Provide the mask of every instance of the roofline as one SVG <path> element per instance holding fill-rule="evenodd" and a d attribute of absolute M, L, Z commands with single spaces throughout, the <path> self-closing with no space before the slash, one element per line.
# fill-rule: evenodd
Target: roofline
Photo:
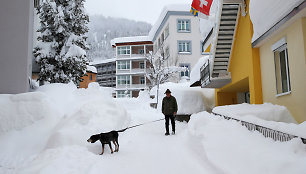
<path fill-rule="evenodd" d="M 131 42 L 127 42 L 115 43 L 116 44 L 111 46 L 113 47 L 122 46 L 128 45 L 132 45 L 130 46 L 135 45 L 153 45 L 153 42 L 151 41 L 135 41 Z"/>
<path fill-rule="evenodd" d="M 256 47 L 262 42 L 266 39 L 276 31 L 287 22 L 294 17 L 306 7 L 306 1 L 303 1 L 301 4 L 296 7 L 288 14 L 279 21 L 273 26 L 257 39 L 253 42 L 252 41 L 252 46 L 253 48 Z"/>
<path fill-rule="evenodd" d="M 154 42 L 156 40 L 157 36 L 161 31 L 161 30 L 165 24 L 169 17 L 169 16 L 173 15 L 174 16 L 184 15 L 185 16 L 194 16 L 188 11 L 167 11 L 167 12 L 161 23 L 158 28 L 155 32 L 153 37 L 152 40 Z"/>

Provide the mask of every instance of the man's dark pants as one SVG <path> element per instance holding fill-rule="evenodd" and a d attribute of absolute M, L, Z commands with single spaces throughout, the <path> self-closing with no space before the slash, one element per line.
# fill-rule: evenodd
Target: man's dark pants
<path fill-rule="evenodd" d="M 171 119 L 172 130 L 175 134 L 175 119 L 174 115 L 165 115 L 165 121 L 166 133 L 169 133 L 169 119 Z"/>

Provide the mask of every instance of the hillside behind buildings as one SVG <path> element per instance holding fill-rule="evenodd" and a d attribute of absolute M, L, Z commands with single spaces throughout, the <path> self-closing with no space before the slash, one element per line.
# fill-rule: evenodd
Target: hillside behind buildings
<path fill-rule="evenodd" d="M 88 37 L 88 42 L 90 45 L 90 50 L 86 52 L 90 61 L 108 59 L 114 57 L 114 51 L 111 46 L 110 41 L 115 38 L 119 37 L 140 36 L 144 35 L 148 35 L 149 32 L 152 26 L 151 24 L 144 22 L 140 22 L 132 20 L 121 18 L 106 17 L 102 15 L 97 15 L 93 16 L 90 16 L 89 30 Z"/>

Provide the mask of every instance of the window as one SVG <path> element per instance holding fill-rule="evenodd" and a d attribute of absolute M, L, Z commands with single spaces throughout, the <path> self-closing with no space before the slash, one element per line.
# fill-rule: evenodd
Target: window
<path fill-rule="evenodd" d="M 118 61 L 117 64 L 117 69 L 120 70 L 129 70 L 130 68 L 130 61 Z"/>
<path fill-rule="evenodd" d="M 92 75 L 91 73 L 90 75 L 90 81 L 92 81 L 93 80 Z"/>
<path fill-rule="evenodd" d="M 38 8 L 40 5 L 40 0 L 34 0 L 34 8 Z"/>
<path fill-rule="evenodd" d="M 190 54 L 191 52 L 191 41 L 178 41 L 178 52 L 181 53 L 186 53 Z"/>
<path fill-rule="evenodd" d="M 170 55 L 169 47 L 168 46 L 165 50 L 165 59 L 167 59 Z"/>
<path fill-rule="evenodd" d="M 165 43 L 164 42 L 164 33 L 162 33 L 160 38 L 161 40 L 161 44 Z"/>
<path fill-rule="evenodd" d="M 118 75 L 117 80 L 118 85 L 125 85 L 130 84 L 130 76 L 119 76 Z"/>
<path fill-rule="evenodd" d="M 178 32 L 189 32 L 191 31 L 190 20 L 186 20 L 185 18 L 185 20 L 179 19 L 177 22 L 177 28 Z"/>
<path fill-rule="evenodd" d="M 275 70 L 276 80 L 276 86 L 277 94 L 285 94 L 290 92 L 291 91 L 290 80 L 289 69 L 288 56 L 287 45 L 285 44 L 275 50 L 274 51 Z"/>
<path fill-rule="evenodd" d="M 144 53 L 144 49 L 140 49 L 138 50 L 138 54 L 139 54 L 143 55 Z"/>
<path fill-rule="evenodd" d="M 169 23 L 165 29 L 165 30 L 164 34 L 165 32 L 164 37 L 165 37 L 164 40 L 166 40 L 169 35 Z"/>
<path fill-rule="evenodd" d="M 140 77 L 140 84 L 145 84 L 145 77 Z"/>
<path fill-rule="evenodd" d="M 144 62 L 140 62 L 139 65 L 140 69 L 144 69 L 145 67 Z"/>
<path fill-rule="evenodd" d="M 130 55 L 131 50 L 130 46 L 123 46 L 121 47 L 117 47 L 117 54 L 120 55 Z"/>
<path fill-rule="evenodd" d="M 181 77 L 185 76 L 189 77 L 190 73 L 189 74 L 190 70 L 190 67 L 189 69 L 190 65 L 188 64 L 180 64 L 180 67 L 185 67 L 186 69 L 186 70 L 181 72 Z"/>
<path fill-rule="evenodd" d="M 127 91 L 117 91 L 117 98 L 122 98 L 131 97 L 131 91 L 125 90 Z"/>
<path fill-rule="evenodd" d="M 204 54 L 205 53 L 204 46 L 204 42 L 202 40 L 200 43 L 201 54 Z"/>

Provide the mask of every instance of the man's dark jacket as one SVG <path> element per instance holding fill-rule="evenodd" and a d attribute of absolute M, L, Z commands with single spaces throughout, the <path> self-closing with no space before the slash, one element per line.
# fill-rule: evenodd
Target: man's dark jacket
<path fill-rule="evenodd" d="M 177 103 L 175 97 L 171 96 L 168 98 L 169 97 L 164 97 L 162 103 L 162 113 L 165 115 L 173 115 L 175 111 L 176 113 L 178 109 Z"/>

